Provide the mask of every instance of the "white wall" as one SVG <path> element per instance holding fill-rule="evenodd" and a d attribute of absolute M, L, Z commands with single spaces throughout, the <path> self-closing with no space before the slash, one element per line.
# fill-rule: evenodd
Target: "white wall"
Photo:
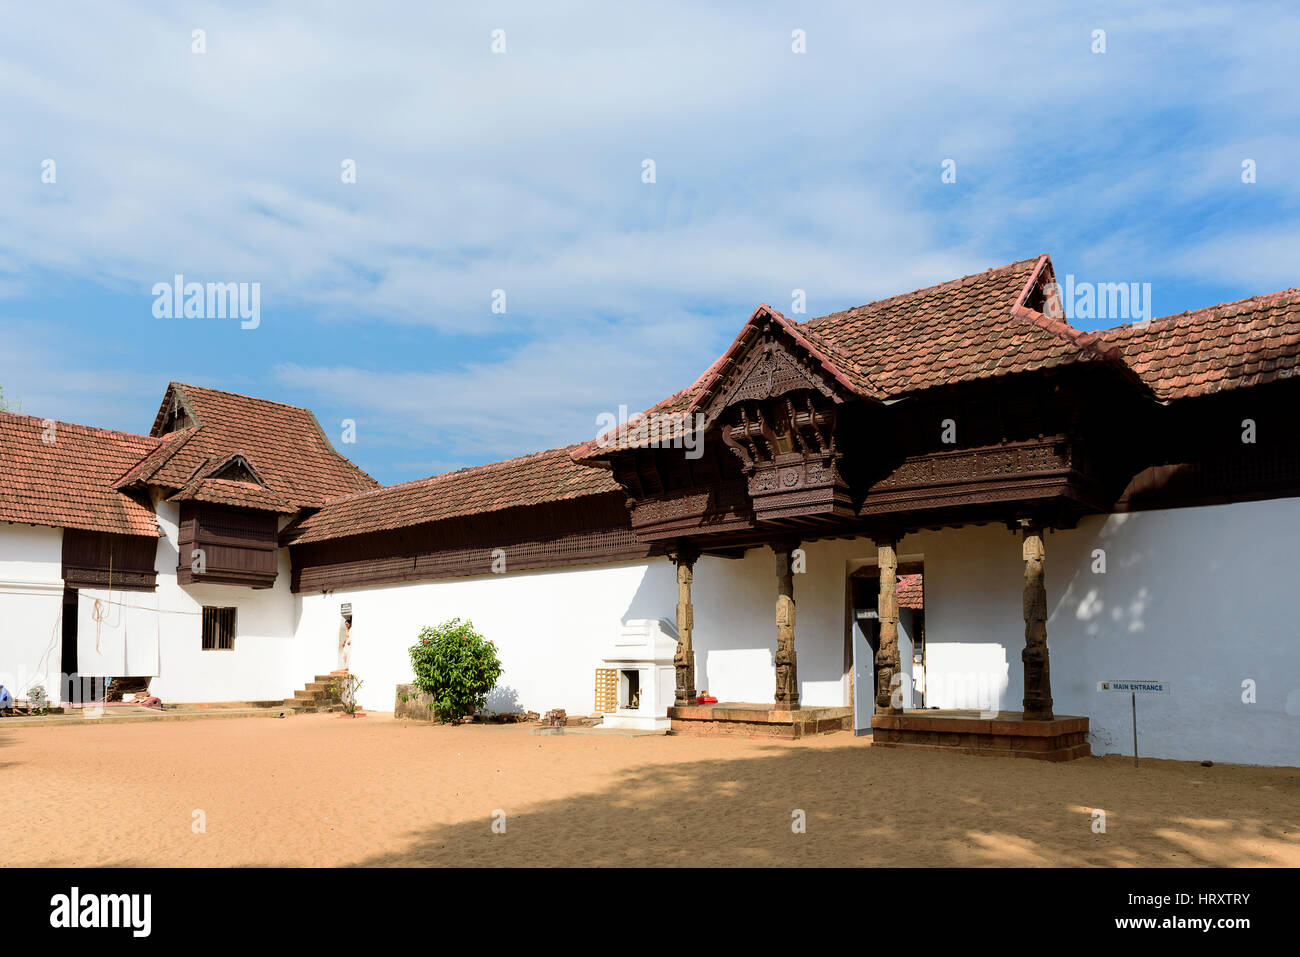
<path fill-rule="evenodd" d="M 589 714 L 594 706 L 594 673 L 607 647 L 628 619 L 665 618 L 675 622 L 677 593 L 673 563 L 663 560 L 352 589 L 298 596 L 296 684 L 336 667 L 340 604 L 353 604 L 351 670 L 365 682 L 358 698 L 367 710 L 392 711 L 396 684 L 412 681 L 408 652 L 421 627 L 456 617 L 471 619 L 480 632 L 497 643 L 506 672 L 489 705 L 495 710 L 546 710 L 561 707 L 574 714 Z M 774 694 L 776 555 L 767 548 L 750 550 L 740 561 L 703 556 L 696 564 L 693 589 L 697 686 L 724 701 L 772 702 Z M 847 557 L 875 547 L 858 541 L 806 545 L 808 569 L 795 577 L 796 633 L 801 699 L 805 705 L 843 706 L 848 702 L 844 649 Z"/>
<path fill-rule="evenodd" d="M 1139 700 L 1140 751 L 1147 756 L 1300 766 L 1300 647 L 1296 640 L 1295 542 L 1300 540 L 1300 498 L 1098 517 L 1047 537 L 1048 640 L 1055 711 L 1090 717 L 1094 753 L 1132 753 L 1128 698 L 1095 691 L 1102 678 L 1145 678 L 1171 681 L 1174 694 Z M 351 669 L 363 679 L 361 703 L 370 710 L 391 710 L 395 686 L 412 678 L 407 651 L 422 626 L 460 616 L 498 643 L 506 671 L 491 708 L 589 712 L 593 705 L 593 675 L 605 648 L 629 618 L 675 618 L 676 588 L 673 567 L 668 559 L 292 596 L 286 553 L 274 589 L 210 585 L 182 588 L 176 584 L 176 507 L 159 502 L 158 591 L 117 593 L 114 599 L 157 609 L 158 666 L 152 689 L 168 702 L 279 699 L 336 666 L 340 603 L 354 605 Z M 943 707 L 1022 709 L 1022 563 L 1019 537 L 1002 526 L 968 527 L 909 535 L 899 546 L 899 560 L 925 562 L 927 704 Z M 776 557 L 764 547 L 735 560 L 702 557 L 695 568 L 697 686 L 724 701 L 772 701 L 774 682 Z M 54 696 L 60 670 L 61 532 L 55 529 L 0 525 L 0 680 L 18 695 L 38 680 Z M 808 705 L 848 704 L 844 656 L 846 574 L 876 557 L 870 540 L 807 543 L 805 572 L 795 576 L 796 638 L 802 701 Z M 236 605 L 237 633 L 234 652 L 201 651 L 201 605 Z M 1105 550 L 1106 572 L 1093 572 L 1095 549 Z"/>
<path fill-rule="evenodd" d="M 1051 681 L 1055 713 L 1089 716 L 1094 754 L 1133 753 L 1129 697 L 1095 690 L 1098 680 L 1120 678 L 1158 679 L 1172 682 L 1173 695 L 1139 698 L 1139 752 L 1154 757 L 1300 766 L 1300 645 L 1297 641 L 1294 543 L 1300 539 L 1300 498 L 1086 518 L 1077 529 L 1050 533 L 1045 539 Z M 1022 565 L 1019 536 L 998 525 L 921 533 L 907 538 L 902 548 L 925 556 L 928 705 L 1021 711 L 1023 692 Z M 1093 572 L 1094 549 L 1105 549 L 1105 574 Z M 1243 703 L 1243 682 L 1255 682 L 1257 702 Z"/>
<path fill-rule="evenodd" d="M 297 640 L 301 646 L 296 684 L 336 667 L 340 604 L 351 603 L 353 618 L 350 670 L 364 681 L 357 698 L 367 710 L 392 711 L 396 685 L 413 680 L 408 651 L 422 627 L 457 617 L 470 620 L 481 634 L 496 643 L 505 671 L 488 705 L 494 711 L 565 709 L 574 714 L 589 714 L 594 706 L 594 675 L 607 645 L 617 638 L 622 622 L 630 618 L 674 618 L 676 589 L 671 564 L 659 561 L 382 586 L 300 595 Z"/>
<path fill-rule="evenodd" d="M 702 557 L 696 565 L 693 590 L 697 685 L 722 701 L 771 702 L 774 698 L 776 637 L 775 606 L 777 591 L 776 555 L 769 547 L 748 550 L 742 560 Z M 875 546 L 867 540 L 815 542 L 804 544 L 805 570 L 793 577 L 796 608 L 795 642 L 801 703 L 806 706 L 843 706 L 849 704 L 849 667 L 845 663 L 847 576 L 849 569 L 875 557 Z"/>
<path fill-rule="evenodd" d="M 25 697 L 31 686 L 42 685 L 51 701 L 59 701 L 61 693 L 61 621 L 63 586 L 62 575 L 62 529 L 0 523 L 0 681 L 16 698 Z"/>
<path fill-rule="evenodd" d="M 290 573 L 287 549 L 280 549 L 278 578 L 271 589 L 254 589 L 244 586 L 212 584 L 180 585 L 176 578 L 179 509 L 175 503 L 155 501 L 161 536 L 156 556 L 157 588 L 155 592 L 113 592 L 111 597 L 106 589 L 80 589 L 79 657 L 92 660 L 95 623 L 90 618 L 90 607 L 95 599 L 112 606 L 106 610 L 108 625 L 123 621 L 128 633 L 130 670 L 138 675 L 155 674 L 149 689 L 166 703 L 274 700 L 293 696 L 294 602 L 290 589 Z M 202 606 L 236 607 L 236 633 L 233 650 L 202 650 Z M 156 666 L 146 671 L 150 642 L 156 647 Z M 113 655 L 120 653 L 106 641 L 103 647 Z"/>
<path fill-rule="evenodd" d="M 1300 766 L 1300 643 L 1297 639 L 1296 543 L 1300 540 L 1300 498 L 1200 508 L 1133 513 L 1088 520 L 1077 529 L 1048 539 L 1049 648 L 1051 652 L 1053 694 L 1060 712 L 1088 714 L 1092 719 L 1094 752 L 1132 754 L 1131 704 L 1127 695 L 1096 692 L 1096 680 L 1115 678 L 1163 679 L 1172 682 L 1172 695 L 1138 696 L 1139 753 L 1182 759 Z M 1094 549 L 1105 550 L 1106 573 L 1092 572 Z M 1247 681 L 1255 684 L 1255 703 L 1242 701 Z"/>

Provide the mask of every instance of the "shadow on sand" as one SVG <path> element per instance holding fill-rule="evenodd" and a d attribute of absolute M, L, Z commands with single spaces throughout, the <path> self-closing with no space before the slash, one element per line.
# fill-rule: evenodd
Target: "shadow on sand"
<path fill-rule="evenodd" d="M 612 774 L 607 788 L 591 793 L 504 810 L 507 831 L 493 833 L 491 807 L 475 820 L 412 832 L 406 849 L 358 860 L 359 866 L 484 865 L 573 866 L 677 865 L 1020 866 L 1300 865 L 1300 770 L 1281 768 L 1222 767 L 1207 769 L 1179 762 L 1149 761 L 1137 773 L 1124 757 L 1094 758 L 1056 765 L 1033 761 L 886 751 L 856 744 L 842 747 L 771 747 L 762 756 L 650 766 Z M 1106 833 L 1096 833 L 1095 808 L 1106 811 Z M 806 818 L 806 833 L 794 833 L 799 811 Z"/>

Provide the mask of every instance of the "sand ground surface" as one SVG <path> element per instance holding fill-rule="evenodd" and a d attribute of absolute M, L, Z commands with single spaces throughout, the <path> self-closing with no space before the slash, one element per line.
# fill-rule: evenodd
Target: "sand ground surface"
<path fill-rule="evenodd" d="M 1058 763 L 884 750 L 843 732 L 794 743 L 722 738 L 537 735 L 527 726 L 429 726 L 372 714 L 361 721 L 322 715 L 0 729 L 0 862 L 6 865 L 141 866 L 545 865 L 1154 866 L 1300 866 L 1300 770 L 1187 763 L 1107 757 Z M 1105 833 L 1096 833 L 1096 810 L 1105 811 Z M 807 830 L 795 833 L 800 811 Z"/>

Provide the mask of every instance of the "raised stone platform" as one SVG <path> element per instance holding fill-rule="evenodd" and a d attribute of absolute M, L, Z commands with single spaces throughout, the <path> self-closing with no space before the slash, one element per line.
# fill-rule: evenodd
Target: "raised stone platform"
<path fill-rule="evenodd" d="M 967 754 L 1031 758 L 1052 761 L 1064 761 L 1091 755 L 1088 742 L 1089 718 L 1074 716 L 1058 716 L 1051 721 L 1026 720 L 1020 712 L 998 712 L 994 715 L 978 711 L 954 710 L 917 710 L 898 715 L 876 715 L 872 717 L 873 747 L 922 749 Z"/>
<path fill-rule="evenodd" d="M 852 729 L 853 721 L 852 709 L 847 707 L 815 707 L 792 710 L 778 710 L 770 703 L 721 702 L 717 704 L 667 708 L 672 734 L 733 734 L 745 736 L 794 739 L 816 734 Z"/>

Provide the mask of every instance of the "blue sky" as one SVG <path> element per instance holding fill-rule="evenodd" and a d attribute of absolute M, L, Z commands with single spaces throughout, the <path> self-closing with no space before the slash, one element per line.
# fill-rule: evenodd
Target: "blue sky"
<path fill-rule="evenodd" d="M 531 3 L 407 3 L 63 4 L 56 1 L 6 7 L 0 69 L 0 387 L 33 415 L 146 432 L 170 378 L 310 406 L 337 443 L 343 418 L 357 421 L 356 444 L 339 447 L 385 484 L 590 438 L 600 413 L 643 408 L 690 382 L 723 350 L 760 300 L 789 313 L 793 289 L 805 289 L 811 317 L 1048 251 L 1059 274 L 1096 282 L 1150 282 L 1156 316 L 1300 284 L 1300 99 L 1294 92 L 1300 13 L 1291 5 L 932 3 Z M 235 320 L 155 318 L 151 288 L 178 273 L 193 281 L 261 283 L 261 325 L 246 331 Z M 492 290 L 505 289 L 507 313 L 491 312 Z M 792 52 L 792 30 L 805 31 L 807 53 Z M 956 183 L 941 182 L 943 160 L 956 162 Z M 206 53 L 193 53 L 192 30 L 205 30 Z M 1255 160 L 1257 182 L 1241 182 L 1245 159 Z M 644 159 L 655 160 L 656 182 L 642 183 Z M 55 160 L 56 182 L 41 182 L 44 160 Z M 505 53 L 492 52 L 492 31 L 505 31 Z M 356 183 L 341 179 L 345 159 L 356 161 Z M 1106 53 L 1092 52 L 1097 29 L 1105 31 Z"/>

